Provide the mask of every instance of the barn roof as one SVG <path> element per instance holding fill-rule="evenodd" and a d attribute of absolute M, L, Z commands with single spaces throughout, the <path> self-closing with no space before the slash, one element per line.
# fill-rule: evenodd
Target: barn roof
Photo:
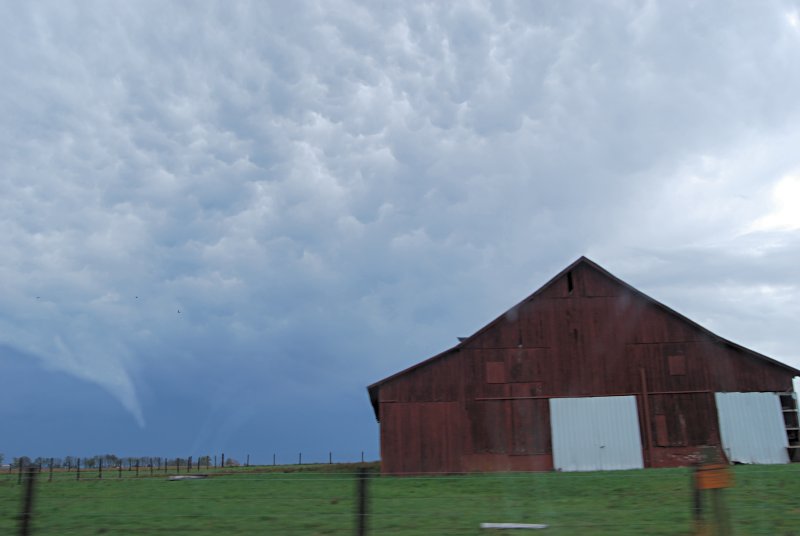
<path fill-rule="evenodd" d="M 389 376 L 372 384 L 367 388 L 376 417 L 379 421 L 379 412 L 378 399 L 380 387 L 389 382 L 410 372 L 426 366 L 447 356 L 458 352 L 480 334 L 490 329 L 510 312 L 543 292 L 566 274 L 580 265 L 587 265 L 628 290 L 635 295 L 654 305 L 670 315 L 696 328 L 716 342 L 738 350 L 753 358 L 784 369 L 794 376 L 800 376 L 800 370 L 735 343 L 717 335 L 706 328 L 642 292 L 618 278 L 585 256 L 581 257 L 565 268 L 532 294 L 527 297 L 512 307 L 469 337 L 460 337 L 457 345 L 436 355 Z"/>

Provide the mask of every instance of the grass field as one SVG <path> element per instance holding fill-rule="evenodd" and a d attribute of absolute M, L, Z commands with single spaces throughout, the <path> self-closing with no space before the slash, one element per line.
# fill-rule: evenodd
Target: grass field
<path fill-rule="evenodd" d="M 358 465 L 336 464 L 328 465 L 242 468 L 226 473 L 211 471 L 208 479 L 189 481 L 167 481 L 163 474 L 151 478 L 146 470 L 136 479 L 131 472 L 106 471 L 100 481 L 96 472 L 83 472 L 78 482 L 74 472 L 55 473 L 51 483 L 45 471 L 37 479 L 33 535 L 99 534 L 297 534 L 310 535 L 353 534 L 355 530 L 356 484 L 354 473 Z M 415 477 L 372 477 L 369 482 L 370 534 L 413 535 L 488 534 L 478 528 L 481 522 L 547 523 L 550 527 L 541 534 L 673 535 L 690 534 L 690 481 L 688 468 L 593 473 L 516 473 Z M 735 466 L 735 488 L 724 491 L 736 534 L 800 535 L 800 464 L 777 466 Z M 16 534 L 23 489 L 14 473 L 0 475 L 0 534 Z"/>

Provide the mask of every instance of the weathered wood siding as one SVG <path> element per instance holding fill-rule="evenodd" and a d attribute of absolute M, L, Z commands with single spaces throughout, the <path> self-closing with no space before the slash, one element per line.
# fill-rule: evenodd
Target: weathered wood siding
<path fill-rule="evenodd" d="M 478 470 L 552 469 L 549 398 L 590 396 L 637 395 L 646 466 L 685 465 L 700 445 L 720 445 L 713 393 L 719 391 L 791 391 L 792 369 L 769 361 L 719 338 L 635 290 L 588 261 L 577 263 L 531 296 L 450 351 L 372 386 L 378 391 L 382 459 L 384 472 L 452 472 Z"/>

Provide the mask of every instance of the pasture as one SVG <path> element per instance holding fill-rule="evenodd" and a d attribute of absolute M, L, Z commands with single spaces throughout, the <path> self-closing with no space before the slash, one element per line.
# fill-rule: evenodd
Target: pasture
<path fill-rule="evenodd" d="M 146 470 L 137 477 L 125 469 L 120 479 L 116 470 L 106 470 L 100 480 L 97 471 L 83 471 L 78 482 L 74 472 L 56 471 L 50 483 L 46 469 L 36 478 L 33 535 L 151 534 L 251 534 L 312 535 L 355 534 L 356 521 L 356 468 L 365 467 L 376 473 L 377 464 L 324 464 L 303 466 L 255 467 L 205 471 L 209 479 L 169 482 L 163 473 L 151 477 Z M 513 473 L 391 477 L 374 475 L 369 480 L 369 535 L 476 535 L 491 532 L 479 529 L 480 522 L 546 523 L 550 527 L 543 531 L 524 531 L 531 534 L 684 535 L 691 533 L 690 473 L 688 469 L 653 469 L 597 473 Z M 800 465 L 734 467 L 736 487 L 724 491 L 736 534 L 800 535 Z M 0 534 L 16 534 L 24 486 L 17 484 L 17 473 L 0 473 Z"/>

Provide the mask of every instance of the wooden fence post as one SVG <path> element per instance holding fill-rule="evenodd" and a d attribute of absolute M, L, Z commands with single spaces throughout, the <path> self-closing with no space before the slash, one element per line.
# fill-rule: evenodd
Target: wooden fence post
<path fill-rule="evenodd" d="M 357 479 L 357 493 L 358 497 L 357 502 L 357 517 L 356 521 L 357 529 L 357 536 L 365 536 L 367 532 L 368 500 L 367 501 L 368 487 L 368 474 L 365 468 L 359 468 Z"/>
<path fill-rule="evenodd" d="M 723 495 L 724 489 L 733 486 L 733 479 L 729 466 L 722 461 L 714 447 L 704 447 L 701 453 L 702 463 L 696 466 L 693 472 L 694 496 L 693 506 L 694 512 L 694 530 L 696 535 L 704 535 L 709 533 L 710 528 L 716 536 L 729 536 L 732 532 L 729 512 L 725 503 Z M 711 496 L 711 508 L 713 516 L 713 521 L 711 527 L 708 526 L 703 510 L 703 500 L 701 495 L 703 491 L 707 491 Z"/>
<path fill-rule="evenodd" d="M 18 469 L 19 467 L 18 476 L 18 484 L 22 484 L 22 478 L 24 462 L 22 457 L 18 458 Z"/>
<path fill-rule="evenodd" d="M 122 461 L 120 460 L 118 464 L 118 478 L 121 478 L 122 476 Z"/>
<path fill-rule="evenodd" d="M 80 480 L 80 457 L 77 458 L 76 467 L 76 480 Z"/>
<path fill-rule="evenodd" d="M 224 451 L 221 455 L 221 468 L 224 469 L 225 467 L 225 456 Z"/>
<path fill-rule="evenodd" d="M 102 479 L 102 476 L 103 462 L 101 457 L 99 460 L 99 479 Z"/>
<path fill-rule="evenodd" d="M 20 530 L 19 534 L 22 536 L 27 536 L 30 534 L 31 520 L 33 512 L 33 508 L 34 490 L 36 474 L 36 467 L 32 465 L 29 465 L 26 475 L 24 498 L 23 507 L 20 517 Z"/>
<path fill-rule="evenodd" d="M 695 533 L 700 533 L 703 529 L 703 508 L 702 495 L 698 483 L 698 479 L 699 463 L 693 463 L 691 472 L 692 476 L 691 480 L 692 486 L 692 513 L 693 525 Z"/>
<path fill-rule="evenodd" d="M 50 459 L 49 468 L 49 476 L 48 481 L 51 482 L 52 482 L 53 475 L 53 471 L 54 459 L 52 458 Z"/>

